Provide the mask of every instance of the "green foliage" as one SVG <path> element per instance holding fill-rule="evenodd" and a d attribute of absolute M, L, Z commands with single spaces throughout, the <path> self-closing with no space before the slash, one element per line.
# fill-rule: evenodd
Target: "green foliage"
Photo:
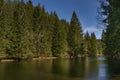
<path fill-rule="evenodd" d="M 101 43 L 100 43 L 98 39 L 97 41 L 95 34 L 93 33 L 91 33 L 91 37 L 88 32 L 89 31 L 87 31 L 84 37 L 84 41 L 85 49 L 85 54 L 86 54 L 90 56 L 95 56 L 100 53 L 101 53 L 100 49 L 101 51 Z"/>
<path fill-rule="evenodd" d="M 3 13 L 4 7 L 4 0 L 1 0 L 0 3 L 0 53 L 4 53 L 4 46 L 6 46 L 2 43 L 5 43 L 3 37 L 4 39 L 4 34 L 3 36 L 4 32 L 3 30 L 4 26 L 4 20 L 3 22 L 4 16 L 4 11 Z"/>
<path fill-rule="evenodd" d="M 54 12 L 54 16 L 53 14 L 54 18 L 54 23 L 53 27 L 54 25 L 53 32 L 52 45 L 52 51 L 54 56 L 57 56 L 62 57 L 63 55 L 66 51 L 66 47 L 67 43 L 66 45 L 67 38 L 66 37 L 64 28 L 59 21 L 58 18 L 57 14 Z"/>
<path fill-rule="evenodd" d="M 94 33 L 92 38 L 91 40 L 88 34 L 89 39 L 87 39 L 87 34 L 84 42 L 81 25 L 79 21 L 75 12 L 74 10 L 70 23 L 65 20 L 60 20 L 55 11 L 54 13 L 51 12 L 50 14 L 46 12 L 44 6 L 40 6 L 40 4 L 39 4 L 36 6 L 34 6 L 30 0 L 26 3 L 25 4 L 24 0 L 0 0 L 0 57 L 5 58 L 24 59 L 30 59 L 34 57 L 47 56 L 55 56 L 59 57 L 70 56 L 68 55 L 75 57 L 79 55 L 83 55 L 91 52 L 95 53 L 96 53 L 96 48 L 92 47 L 94 48 L 90 52 L 91 48 L 91 44 L 95 46 L 96 47 L 96 39 Z"/>
<path fill-rule="evenodd" d="M 102 49 L 102 51 L 105 55 L 104 50 L 105 52 L 105 31 L 103 29 L 102 34 L 101 43 Z"/>
<path fill-rule="evenodd" d="M 87 31 L 84 37 L 85 43 L 84 41 L 85 47 L 85 54 L 90 54 L 91 52 L 90 51 L 91 47 L 90 40 L 90 36 L 88 32 L 89 31 Z"/>
<path fill-rule="evenodd" d="M 94 33 L 92 33 L 91 36 L 91 54 L 90 55 L 94 56 L 98 53 L 97 46 L 97 42 L 96 37 Z"/>
<path fill-rule="evenodd" d="M 76 14 L 75 11 L 74 11 L 72 15 L 72 16 L 70 24 L 69 33 L 68 37 L 69 47 L 71 55 L 76 56 L 80 53 L 82 53 L 80 51 L 82 40 L 83 39 L 81 26 Z"/>
<path fill-rule="evenodd" d="M 33 25 L 34 37 L 35 41 L 34 39 L 35 43 L 34 41 L 35 45 L 35 50 L 36 48 L 35 52 L 37 55 L 38 56 L 51 56 L 52 54 L 51 48 L 52 44 L 52 37 L 51 26 L 49 22 L 50 18 L 49 20 L 49 16 L 46 12 L 45 14 L 44 8 L 41 8 L 39 4 L 38 6 L 34 8 L 33 19 L 34 23 L 33 21 Z"/>
<path fill-rule="evenodd" d="M 101 14 L 105 16 L 107 16 L 106 21 L 108 21 L 103 23 L 107 23 L 106 27 L 107 26 L 105 34 L 105 38 L 102 39 L 104 39 L 105 47 L 105 55 L 109 56 L 108 57 L 108 58 L 118 60 L 120 60 L 120 43 L 119 45 L 120 41 L 120 36 L 119 38 L 120 30 L 120 22 L 119 24 L 120 20 L 120 7 L 119 3 L 120 5 L 120 0 L 105 0 L 104 2 L 103 0 L 101 4 L 104 4 L 104 8 L 102 5 L 101 7 L 104 12 L 104 15 L 102 12 Z M 105 3 L 109 3 L 110 4 L 105 4 Z M 102 21 L 104 21 L 103 19 Z"/>
<path fill-rule="evenodd" d="M 29 22 L 26 21 L 28 21 L 26 15 L 25 8 L 25 4 L 22 2 L 18 3 L 15 7 L 15 9 L 13 15 L 13 21 L 14 19 L 13 26 L 11 28 L 11 36 L 10 34 L 11 38 L 10 40 L 11 44 L 9 48 L 6 48 L 6 52 L 8 55 L 8 57 L 13 58 L 25 58 L 25 57 L 27 53 L 31 53 L 30 46 L 29 48 L 30 44 L 30 41 L 31 37 L 30 39 L 29 24 L 28 26 Z"/>

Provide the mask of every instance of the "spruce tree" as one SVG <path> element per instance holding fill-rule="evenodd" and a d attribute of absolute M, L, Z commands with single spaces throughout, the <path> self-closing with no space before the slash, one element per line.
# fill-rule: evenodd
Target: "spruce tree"
<path fill-rule="evenodd" d="M 34 7 L 31 0 L 29 0 L 25 6 L 25 16 L 26 24 L 25 22 L 26 26 L 25 25 L 26 29 L 28 35 L 26 35 L 27 39 L 28 39 L 28 41 L 27 45 L 29 49 L 29 54 L 28 52 L 26 56 L 31 57 L 34 53 L 35 55 L 35 50 L 34 37 L 33 24 L 33 17 Z"/>
<path fill-rule="evenodd" d="M 90 44 L 91 42 L 91 47 L 90 52 L 91 50 L 90 55 L 92 56 L 96 56 L 97 52 L 98 54 L 97 45 L 97 40 L 95 34 L 93 33 L 95 32 L 91 33 L 91 40 Z"/>
<path fill-rule="evenodd" d="M 29 30 L 29 28 L 26 15 L 25 6 L 24 2 L 21 0 L 20 3 L 19 1 L 15 7 L 13 15 L 13 20 L 14 22 L 12 27 L 11 28 L 11 37 L 10 41 L 11 43 L 9 48 L 7 48 L 6 53 L 7 53 L 9 58 L 18 58 L 18 59 L 22 58 L 26 58 L 29 56 L 27 55 L 32 55 L 32 52 L 30 48 L 30 35 L 31 37 Z"/>
<path fill-rule="evenodd" d="M 41 36 L 40 37 L 40 44 L 39 44 L 41 48 L 41 50 L 40 50 L 43 55 L 46 56 L 52 56 L 52 49 L 51 51 L 52 45 L 52 37 L 51 26 L 49 22 L 49 17 L 48 13 L 45 12 L 44 5 L 42 8 L 40 22 L 40 30 L 39 28 L 40 32 L 39 30 Z"/>
<path fill-rule="evenodd" d="M 67 21 L 63 19 L 59 22 L 61 22 L 61 27 L 63 27 L 64 31 L 63 29 L 64 33 L 64 38 L 65 40 L 64 44 L 66 48 L 67 53 L 66 51 L 65 53 L 67 54 L 64 54 L 69 56 L 68 52 L 69 52 L 68 37 L 69 33 L 69 26 L 70 26 L 68 21 L 67 23 Z"/>
<path fill-rule="evenodd" d="M 40 28 L 40 22 L 41 14 L 40 16 L 41 12 L 41 8 L 39 4 L 38 6 L 34 7 L 33 16 L 32 14 L 33 18 L 32 20 L 33 20 L 32 24 L 32 28 L 34 35 L 34 40 L 35 50 L 35 54 L 37 57 L 40 56 L 40 48 L 39 43 L 40 45 L 40 40 L 39 36 L 41 35 L 39 35 L 40 33 L 39 29 L 40 30 L 39 26 Z"/>
<path fill-rule="evenodd" d="M 90 54 L 91 45 L 90 42 L 90 38 L 91 38 L 88 32 L 89 31 L 87 31 L 84 37 L 85 41 L 85 52 L 87 55 Z"/>
<path fill-rule="evenodd" d="M 81 43 L 83 38 L 82 33 L 81 25 L 79 21 L 75 12 L 75 10 L 72 15 L 71 22 L 70 21 L 69 35 L 69 43 L 70 55 L 75 56 L 79 56 L 77 55 L 82 52 L 80 50 L 81 46 Z"/>
<path fill-rule="evenodd" d="M 65 32 L 63 26 L 62 27 L 59 21 L 59 19 L 56 13 L 54 12 L 53 16 L 54 14 L 54 23 L 53 27 L 54 25 L 53 32 L 52 45 L 52 51 L 54 56 L 62 57 L 66 51 L 66 41 Z"/>
<path fill-rule="evenodd" d="M 4 35 L 3 40 L 3 42 L 6 55 L 9 56 L 8 53 L 8 51 L 9 53 L 12 45 L 12 40 L 11 42 L 12 37 L 13 33 L 12 35 L 12 31 L 14 24 L 14 20 L 13 19 L 14 17 L 13 12 L 14 14 L 14 9 L 15 5 L 13 5 L 11 0 L 6 0 L 4 4 L 4 8 L 3 15 L 4 19 L 3 17 L 3 22 L 4 26 L 3 24 L 4 27 L 2 29 L 4 30 L 3 37 Z M 8 16 L 8 14 L 9 14 L 9 15 Z"/>
<path fill-rule="evenodd" d="M 0 53 L 1 51 L 0 55 L 4 54 L 3 55 L 5 54 L 5 50 L 4 37 L 4 7 L 5 5 L 4 0 L 0 0 Z"/>
<path fill-rule="evenodd" d="M 103 29 L 102 33 L 101 42 L 102 49 L 102 53 L 104 53 L 105 47 L 105 31 Z"/>

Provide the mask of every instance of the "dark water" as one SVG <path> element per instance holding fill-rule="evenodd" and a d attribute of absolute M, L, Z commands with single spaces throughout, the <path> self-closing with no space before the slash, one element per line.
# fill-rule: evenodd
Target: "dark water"
<path fill-rule="evenodd" d="M 1 62 L 0 65 L 0 80 L 120 80 L 120 74 L 119 65 L 114 65 L 114 62 L 112 65 L 108 64 L 107 63 L 104 57 L 100 57 L 98 58 L 90 58 L 76 59 L 64 59 L 46 60 L 35 61 L 27 62 Z"/>

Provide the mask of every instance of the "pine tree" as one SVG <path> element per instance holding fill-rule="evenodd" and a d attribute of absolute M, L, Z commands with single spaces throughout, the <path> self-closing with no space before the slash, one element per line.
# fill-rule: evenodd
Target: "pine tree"
<path fill-rule="evenodd" d="M 65 43 L 64 44 L 66 48 L 67 51 L 65 55 L 68 55 L 69 56 L 68 52 L 69 50 L 68 40 L 69 30 L 69 26 L 70 26 L 68 22 L 65 20 L 63 19 L 59 22 L 61 22 L 61 27 L 63 27 L 64 31 L 63 29 L 65 38 L 63 39 L 65 39 Z"/>
<path fill-rule="evenodd" d="M 93 56 L 94 56 L 98 53 L 97 46 L 97 42 L 96 37 L 94 33 L 95 32 L 91 33 L 91 50 L 90 48 L 91 52 L 90 55 Z"/>
<path fill-rule="evenodd" d="M 86 54 L 90 54 L 91 45 L 90 42 L 90 36 L 88 32 L 89 31 L 87 31 L 84 37 L 85 39 L 85 52 Z"/>
<path fill-rule="evenodd" d="M 33 27 L 34 37 L 35 41 L 34 39 L 35 42 L 36 54 L 38 56 L 51 56 L 52 54 L 51 48 L 52 46 L 52 37 L 51 26 L 49 20 L 50 22 L 49 16 L 45 11 L 44 7 L 41 7 L 39 3 L 38 6 L 37 5 L 34 9 L 33 18 L 34 23 L 33 21 Z"/>
<path fill-rule="evenodd" d="M 4 27 L 2 28 L 4 32 L 3 34 L 4 38 L 3 36 L 3 43 L 2 41 L 5 51 L 6 55 L 9 56 L 8 53 L 11 48 L 12 42 L 11 43 L 12 35 L 12 29 L 14 25 L 14 19 L 13 21 L 14 14 L 13 16 L 14 8 L 15 4 L 14 6 L 11 0 L 6 0 L 4 4 L 4 8 L 3 15 L 4 19 L 3 17 L 3 22 L 4 26 L 3 24 Z M 9 14 L 9 15 L 8 16 L 8 14 Z"/>
<path fill-rule="evenodd" d="M 45 56 L 52 56 L 52 49 L 51 51 L 52 45 L 52 37 L 51 26 L 49 22 L 49 17 L 48 13 L 45 12 L 44 5 L 42 8 L 40 22 L 40 31 L 39 31 L 41 36 L 40 39 L 40 44 L 39 44 L 41 48 L 40 52 L 41 50 L 42 52 L 41 53 Z"/>
<path fill-rule="evenodd" d="M 56 13 L 54 11 L 54 25 L 53 32 L 52 45 L 52 51 L 54 56 L 62 57 L 66 51 L 66 43 L 65 32 L 63 26 L 62 27 L 59 21 L 59 19 Z"/>
<path fill-rule="evenodd" d="M 35 54 L 35 50 L 34 37 L 33 24 L 33 17 L 34 7 L 31 0 L 29 0 L 25 6 L 25 19 L 26 23 L 25 21 L 26 26 L 25 24 L 26 30 L 26 31 L 28 35 L 25 36 L 28 38 L 25 38 L 29 41 L 27 41 L 27 45 L 29 49 L 29 54 L 28 52 L 26 56 L 30 57 L 34 56 L 32 55 Z"/>
<path fill-rule="evenodd" d="M 24 2 L 21 0 L 15 7 L 13 15 L 13 20 L 14 22 L 12 27 L 11 28 L 11 36 L 10 43 L 11 41 L 10 47 L 6 49 L 6 53 L 7 53 L 9 58 L 19 58 L 17 59 L 22 58 L 27 58 L 30 53 L 31 56 L 32 52 L 30 48 L 30 35 L 31 37 L 29 29 L 28 22 L 26 15 L 25 6 Z"/>
<path fill-rule="evenodd" d="M 69 35 L 69 45 L 70 51 L 70 55 L 76 56 L 80 53 L 81 53 L 80 49 L 81 47 L 82 37 L 83 39 L 82 32 L 81 25 L 79 21 L 75 12 L 75 10 L 72 15 L 71 22 L 70 21 Z"/>
<path fill-rule="evenodd" d="M 104 48 L 103 43 L 101 39 L 98 39 L 97 42 L 97 48 L 98 54 L 97 52 L 98 56 L 100 56 L 98 55 L 102 56 L 104 51 L 103 48 L 103 46 Z"/>
<path fill-rule="evenodd" d="M 4 37 L 4 29 L 3 31 L 4 27 L 4 7 L 5 5 L 4 0 L 0 0 L 0 55 L 4 55 L 5 54 L 5 50 Z"/>
<path fill-rule="evenodd" d="M 104 44 L 105 40 L 105 31 L 103 29 L 102 34 L 101 42 L 102 48 L 102 53 L 104 53 L 105 47 L 105 42 Z"/>
<path fill-rule="evenodd" d="M 40 41 L 40 37 L 39 39 L 40 35 L 39 36 L 40 32 L 39 29 L 40 31 L 40 22 L 41 14 L 40 16 L 41 12 L 41 8 L 39 4 L 38 6 L 35 7 L 33 13 L 32 17 L 33 15 L 32 19 L 33 17 L 32 21 L 33 20 L 32 24 L 32 28 L 34 35 L 34 40 L 35 50 L 35 54 L 37 57 L 40 56 L 40 45 L 39 47 Z"/>

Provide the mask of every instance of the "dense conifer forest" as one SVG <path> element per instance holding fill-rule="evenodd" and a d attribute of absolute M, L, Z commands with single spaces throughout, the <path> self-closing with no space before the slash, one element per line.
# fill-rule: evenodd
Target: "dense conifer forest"
<path fill-rule="evenodd" d="M 107 59 L 114 60 L 118 60 L 119 62 L 120 58 L 120 0 L 97 0 L 101 3 L 101 7 L 99 11 L 100 14 L 98 15 L 100 15 L 99 20 L 100 20 L 103 25 L 104 23 L 105 29 L 103 32 L 104 33 L 102 37 L 102 41 L 104 46 L 103 48 L 104 50 L 104 54 L 109 58 Z"/>
<path fill-rule="evenodd" d="M 60 19 L 55 11 L 50 13 L 49 13 L 45 10 L 44 6 L 41 6 L 40 3 L 36 6 L 33 5 L 31 0 L 30 0 L 26 3 L 25 4 L 24 0 L 0 0 L 0 56 L 1 60 L 3 58 L 22 59 L 30 59 L 34 57 L 50 56 L 61 57 L 77 57 L 85 55 L 91 56 L 95 56 L 99 54 L 102 54 L 103 49 L 101 40 L 97 40 L 95 35 L 94 33 L 90 34 L 87 31 L 84 35 L 80 21 L 78 19 L 77 15 L 75 11 L 73 11 L 71 19 L 71 21 L 69 22 L 64 19 Z"/>

